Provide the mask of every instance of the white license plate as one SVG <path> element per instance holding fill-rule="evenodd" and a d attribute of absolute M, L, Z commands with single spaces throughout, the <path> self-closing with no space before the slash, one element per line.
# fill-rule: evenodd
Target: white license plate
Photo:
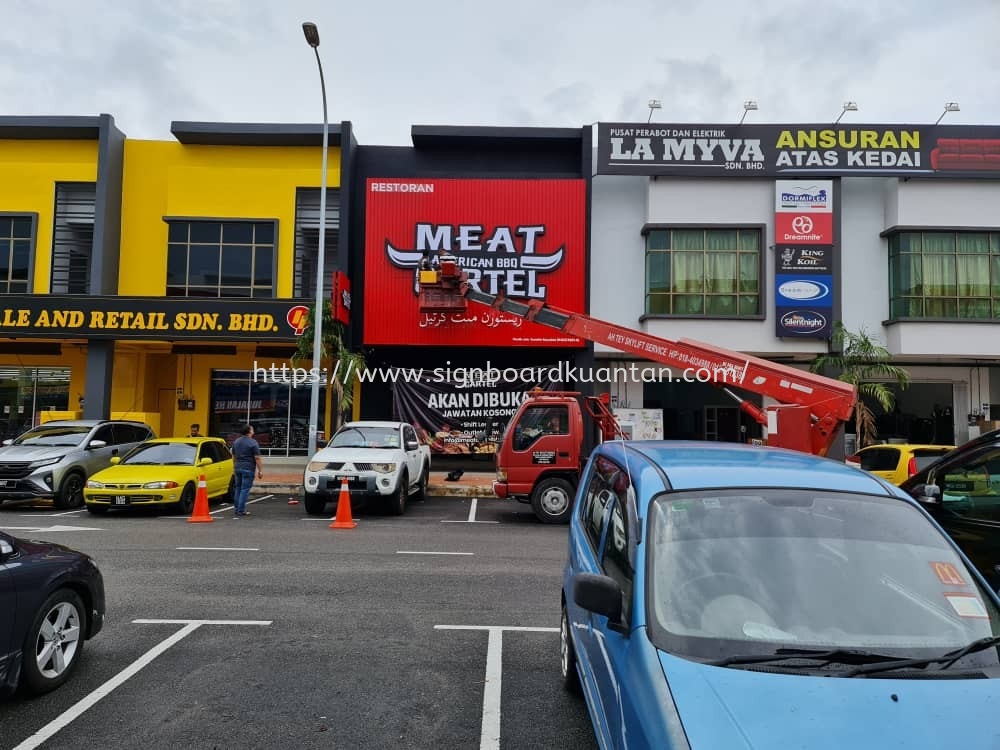
<path fill-rule="evenodd" d="M 5 488 L 11 488 L 16 487 L 16 481 L 12 480 L 0 480 L 0 487 Z"/>
<path fill-rule="evenodd" d="M 115 496 L 114 501 L 114 505 L 128 505 L 128 498 L 125 496 Z"/>
<path fill-rule="evenodd" d="M 355 475 L 337 475 L 335 478 L 336 481 L 339 482 L 345 479 L 349 481 L 355 481 L 359 478 Z"/>

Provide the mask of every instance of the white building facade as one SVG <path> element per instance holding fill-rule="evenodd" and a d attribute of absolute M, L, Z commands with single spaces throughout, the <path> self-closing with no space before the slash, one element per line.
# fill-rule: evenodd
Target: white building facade
<path fill-rule="evenodd" d="M 591 315 L 671 340 L 686 338 L 804 368 L 832 349 L 831 332 L 837 322 L 882 344 L 911 376 L 911 386 L 897 391 L 896 409 L 878 417 L 879 440 L 957 445 L 990 425 L 991 411 L 1000 419 L 1000 128 L 964 126 L 720 125 L 598 123 L 591 209 Z M 710 385 L 679 382 L 641 382 L 648 377 L 609 384 L 614 402 L 623 407 L 664 409 L 665 437 L 740 440 L 763 436 L 763 430 L 740 412 L 730 396 Z M 597 344 L 594 351 L 600 365 L 628 365 L 633 361 L 614 349 Z M 849 426 L 844 449 L 854 448 Z"/>

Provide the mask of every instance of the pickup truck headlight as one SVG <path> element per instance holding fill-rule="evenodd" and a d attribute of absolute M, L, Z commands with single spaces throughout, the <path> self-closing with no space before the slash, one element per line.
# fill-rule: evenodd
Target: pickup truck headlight
<path fill-rule="evenodd" d="M 55 464 L 63 460 L 64 456 L 59 456 L 57 457 L 37 460 L 30 463 L 29 466 L 30 469 L 34 469 L 46 466 Z"/>
<path fill-rule="evenodd" d="M 173 489 L 179 486 L 177 482 L 173 481 L 156 481 L 143 484 L 143 489 Z"/>
<path fill-rule="evenodd" d="M 372 465 L 373 471 L 380 473 L 392 473 L 396 471 L 396 463 L 377 463 Z"/>
<path fill-rule="evenodd" d="M 323 461 L 312 461 L 307 464 L 307 471 L 312 472 L 318 472 L 323 470 L 327 467 L 327 462 Z"/>
<path fill-rule="evenodd" d="M 105 485 L 101 482 L 93 480 L 88 480 L 86 483 L 86 487 L 90 489 L 103 489 Z"/>

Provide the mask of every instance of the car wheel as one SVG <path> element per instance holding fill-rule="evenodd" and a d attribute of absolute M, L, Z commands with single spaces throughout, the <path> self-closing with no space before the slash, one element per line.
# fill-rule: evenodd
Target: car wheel
<path fill-rule="evenodd" d="M 531 505 L 536 516 L 543 522 L 553 524 L 561 524 L 568 523 L 572 510 L 573 494 L 573 487 L 568 481 L 558 478 L 548 478 L 539 482 L 532 494 Z"/>
<path fill-rule="evenodd" d="M 394 515 L 402 515 L 404 514 L 409 492 L 409 483 L 408 474 L 404 471 L 400 478 L 396 494 L 389 500 L 389 511 Z"/>
<path fill-rule="evenodd" d="M 69 509 L 82 507 L 84 504 L 84 496 L 83 492 L 85 480 L 81 474 L 75 471 L 68 474 L 64 479 L 55 499 L 55 507 L 61 509 Z"/>
<path fill-rule="evenodd" d="M 416 499 L 420 500 L 424 500 L 427 498 L 427 494 L 429 482 L 429 470 L 426 466 L 422 472 L 421 477 L 416 496 Z"/>
<path fill-rule="evenodd" d="M 83 650 L 86 630 L 86 620 L 85 609 L 79 595 L 68 589 L 60 589 L 49 596 L 38 612 L 26 636 L 23 648 L 22 679 L 26 690 L 35 695 L 51 691 L 66 681 L 75 669 Z"/>
<path fill-rule="evenodd" d="M 577 668 L 575 647 L 574 647 L 570 632 L 566 607 L 563 605 L 561 614 L 560 631 L 560 665 L 563 684 L 566 690 L 578 696 L 582 692 Z"/>
<path fill-rule="evenodd" d="M 326 498 L 320 495 L 309 493 L 305 493 L 304 498 L 304 507 L 308 515 L 323 515 L 325 511 L 327 503 Z"/>
<path fill-rule="evenodd" d="M 184 488 L 180 498 L 174 508 L 175 513 L 186 515 L 190 515 L 193 511 L 196 491 L 193 484 L 189 483 Z"/>

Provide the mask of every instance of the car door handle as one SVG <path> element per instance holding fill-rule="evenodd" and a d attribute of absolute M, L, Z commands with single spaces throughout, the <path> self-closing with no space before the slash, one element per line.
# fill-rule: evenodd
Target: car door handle
<path fill-rule="evenodd" d="M 559 454 L 560 457 L 569 457 L 569 455 L 570 455 L 568 451 L 560 451 Z"/>

